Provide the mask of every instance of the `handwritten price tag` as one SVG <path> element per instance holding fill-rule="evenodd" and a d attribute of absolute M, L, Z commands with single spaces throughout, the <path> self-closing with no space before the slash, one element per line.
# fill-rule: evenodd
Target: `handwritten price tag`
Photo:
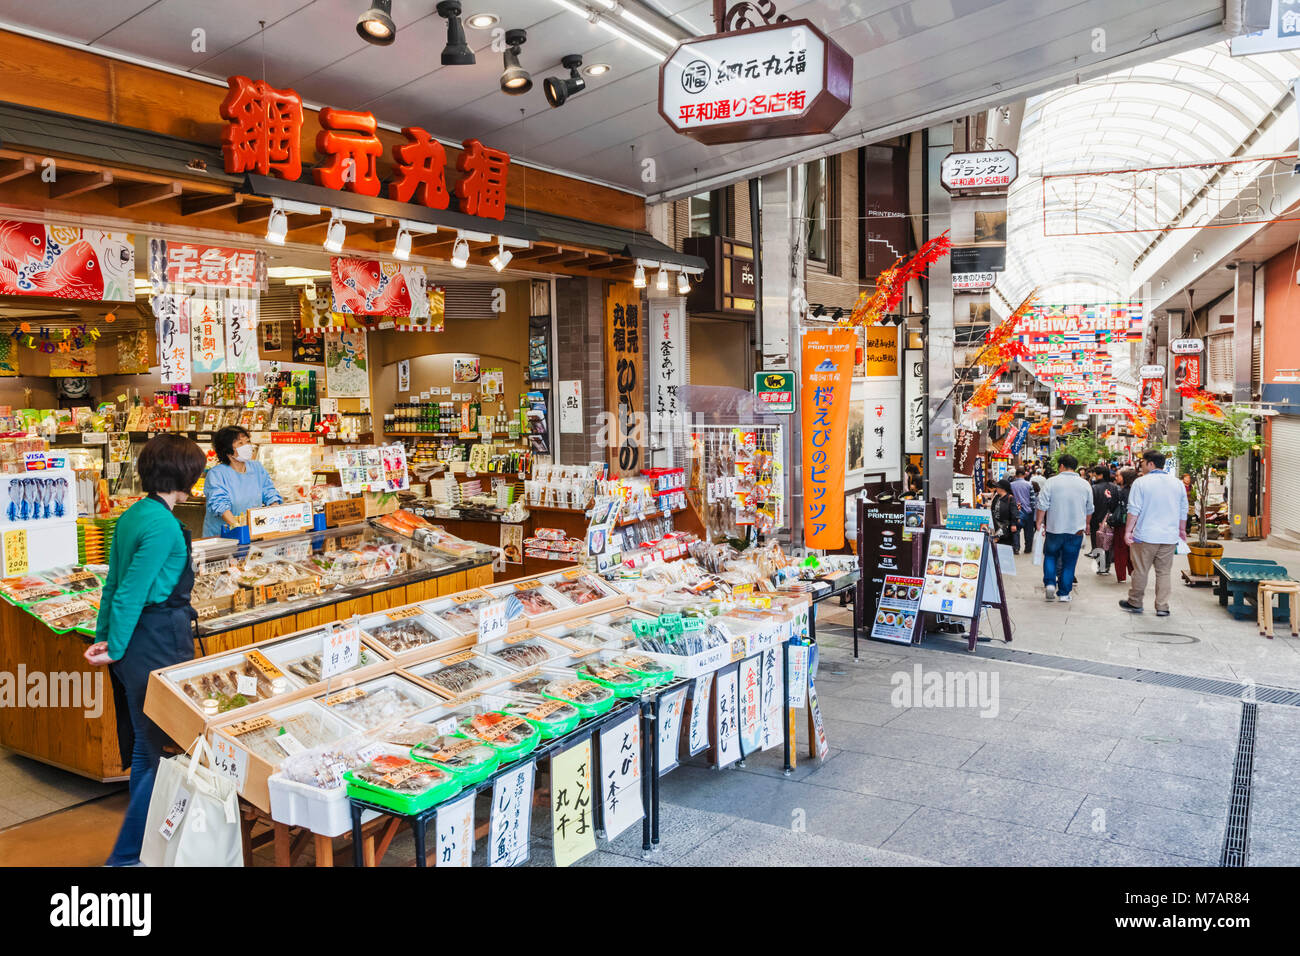
<path fill-rule="evenodd" d="M 326 679 L 354 668 L 359 664 L 360 632 L 359 628 L 353 627 L 339 628 L 326 633 L 323 639 L 321 666 L 321 678 Z"/>
<path fill-rule="evenodd" d="M 212 754 L 213 769 L 218 773 L 225 775 L 236 781 L 237 789 L 243 790 L 248 768 L 248 752 L 233 742 L 216 734 L 213 741 Z"/>
<path fill-rule="evenodd" d="M 484 643 L 505 636 L 508 630 L 508 623 L 506 601 L 495 601 L 483 607 L 480 612 L 478 634 L 479 643 Z"/>

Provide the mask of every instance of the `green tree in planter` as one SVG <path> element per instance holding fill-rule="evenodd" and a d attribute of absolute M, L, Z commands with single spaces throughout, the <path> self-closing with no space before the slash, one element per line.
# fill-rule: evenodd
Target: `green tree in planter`
<path fill-rule="evenodd" d="M 1072 432 L 1064 441 L 1060 442 L 1052 457 L 1053 468 L 1059 471 L 1059 460 L 1061 456 L 1068 453 L 1076 457 L 1080 469 L 1084 469 L 1109 457 L 1109 449 L 1091 430 L 1083 429 Z"/>
<path fill-rule="evenodd" d="M 1254 447 L 1255 439 L 1250 412 L 1234 406 L 1224 408 L 1224 418 L 1184 417 L 1180 427 L 1180 437 L 1176 451 L 1179 470 L 1190 475 L 1197 490 L 1198 544 L 1203 548 L 1207 543 L 1206 514 L 1209 478 L 1216 468 L 1225 467 L 1227 461 L 1245 454 Z"/>

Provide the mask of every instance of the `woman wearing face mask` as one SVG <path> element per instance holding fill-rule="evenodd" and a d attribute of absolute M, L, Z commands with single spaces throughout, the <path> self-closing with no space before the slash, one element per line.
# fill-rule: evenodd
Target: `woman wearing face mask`
<path fill-rule="evenodd" d="M 213 448 L 221 462 L 208 471 L 204 486 L 207 507 L 203 529 L 204 538 L 217 536 L 227 527 L 234 527 L 243 523 L 240 519 L 251 508 L 282 503 L 283 499 L 276 489 L 264 467 L 253 459 L 254 448 L 247 430 L 237 426 L 226 426 L 214 435 Z"/>
<path fill-rule="evenodd" d="M 193 622 L 198 618 L 190 603 L 194 575 L 191 561 L 190 534 L 172 512 L 176 504 L 184 501 L 202 473 L 207 458 L 197 444 L 183 436 L 167 434 L 149 440 L 137 461 L 137 473 L 148 496 L 130 507 L 117 521 L 97 619 L 96 640 L 85 652 L 86 661 L 94 665 L 108 665 L 115 704 L 119 745 L 123 763 L 130 766 L 129 800 L 126 814 L 108 866 L 138 865 L 152 789 L 167 736 L 142 710 L 150 671 L 191 660 L 194 655 Z"/>

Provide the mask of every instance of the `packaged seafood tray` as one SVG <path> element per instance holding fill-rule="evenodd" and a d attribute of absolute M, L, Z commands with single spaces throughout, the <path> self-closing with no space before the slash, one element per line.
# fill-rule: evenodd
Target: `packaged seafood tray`
<path fill-rule="evenodd" d="M 543 740 L 550 740 L 568 733 L 577 727 L 583 716 L 576 706 L 565 701 L 510 689 L 483 695 L 484 703 L 506 714 L 523 718 L 539 730 Z"/>
<path fill-rule="evenodd" d="M 36 617 L 52 630 L 61 634 L 77 629 L 94 633 L 102 591 L 84 591 L 79 593 L 58 596 L 27 606 L 26 611 Z"/>
<path fill-rule="evenodd" d="M 305 827 L 315 833 L 332 837 L 349 833 L 351 829 L 351 807 L 342 773 L 365 764 L 384 749 L 363 735 L 354 735 L 324 747 L 315 748 L 285 759 L 276 772 L 268 777 L 269 811 L 273 820 L 291 826 Z M 365 811 L 362 816 L 363 824 L 378 817 L 378 811 Z M 392 748 L 393 755 L 400 755 L 398 748 Z"/>
<path fill-rule="evenodd" d="M 0 579 L 0 596 L 12 604 L 25 605 L 64 594 L 61 588 L 33 575 Z"/>
<path fill-rule="evenodd" d="M 572 603 L 578 606 L 591 604 L 619 597 L 619 593 L 609 586 L 601 579 L 585 569 L 575 568 L 543 577 L 538 580 Z"/>
<path fill-rule="evenodd" d="M 310 560 L 311 567 L 319 577 L 322 586 L 328 589 L 344 587 L 372 580 L 379 580 L 407 570 L 409 566 L 408 558 L 409 550 L 395 542 L 379 544 L 363 544 L 353 549 L 326 550 L 312 556 Z"/>
<path fill-rule="evenodd" d="M 672 682 L 675 676 L 675 668 L 636 650 L 618 652 L 603 652 L 595 658 L 589 659 L 588 663 L 594 664 L 598 660 L 602 658 L 615 667 L 623 668 L 645 679 L 647 687 L 653 687 Z"/>
<path fill-rule="evenodd" d="M 733 652 L 731 639 L 714 622 L 699 618 L 683 618 L 679 615 L 672 614 L 646 620 L 630 621 L 634 633 L 633 646 L 627 653 L 647 656 L 672 670 L 680 677 L 695 677 L 715 670 L 727 663 L 746 655 L 746 643 L 742 638 Z"/>
<path fill-rule="evenodd" d="M 514 598 L 520 602 L 523 616 L 529 620 L 535 620 L 573 608 L 574 603 L 538 580 L 510 582 L 489 586 L 484 589 L 495 598 L 500 599 Z"/>
<path fill-rule="evenodd" d="M 372 615 L 361 620 L 361 629 L 369 639 L 382 646 L 390 655 L 395 657 L 415 651 L 426 649 L 442 641 L 452 640 L 460 636 L 451 627 L 418 606 L 391 610 Z"/>
<path fill-rule="evenodd" d="M 787 615 L 767 609 L 736 607 L 717 619 L 713 624 L 730 638 L 733 644 L 742 637 L 746 641 L 745 653 L 752 654 L 776 646 L 788 639 L 790 635 L 790 625 Z"/>
<path fill-rule="evenodd" d="M 458 793 L 463 784 L 451 773 L 431 764 L 413 760 L 408 756 L 382 754 L 362 765 L 344 772 L 348 796 L 406 814 L 413 814 L 429 808 Z"/>
<path fill-rule="evenodd" d="M 619 632 L 593 619 L 588 619 L 570 623 L 557 625 L 540 629 L 542 633 L 554 640 L 564 643 L 578 653 L 589 653 L 595 650 L 605 648 L 618 648 L 624 645 L 625 639 Z"/>
<path fill-rule="evenodd" d="M 595 683 L 610 689 L 617 697 L 633 697 L 639 695 L 649 684 L 649 679 L 637 672 L 612 662 L 612 655 L 608 652 L 598 652 L 598 654 L 581 662 L 574 667 L 578 678 Z"/>
<path fill-rule="evenodd" d="M 224 713 L 298 689 L 302 686 L 298 680 L 285 674 L 256 648 L 212 658 L 203 658 L 188 665 L 169 669 L 163 673 L 189 700 L 192 705 L 209 717 Z"/>
<path fill-rule="evenodd" d="M 102 589 L 102 578 L 93 571 L 84 566 L 74 565 L 74 566 L 58 568 L 45 572 L 42 576 L 50 584 L 61 589 L 64 593 L 73 594 L 88 591 L 96 591 Z"/>
<path fill-rule="evenodd" d="M 329 630 L 322 628 L 278 642 L 262 646 L 263 653 L 281 669 L 308 685 L 325 680 L 321 674 L 321 662 L 323 651 L 323 642 Z M 349 672 L 377 663 L 383 659 L 377 652 L 361 643 L 358 654 L 358 663 Z"/>
<path fill-rule="evenodd" d="M 518 672 L 500 660 L 482 655 L 471 649 L 407 668 L 407 672 L 426 681 L 445 697 L 456 698 L 482 689 L 507 678 Z"/>
<path fill-rule="evenodd" d="M 391 674 L 321 697 L 319 701 L 333 712 L 361 729 L 370 730 L 396 719 L 409 716 L 439 703 L 439 697 L 397 674 Z"/>
<path fill-rule="evenodd" d="M 572 648 L 538 633 L 523 631 L 477 645 L 476 651 L 486 657 L 495 659 L 515 670 L 524 670 L 553 661 L 566 660 L 574 654 Z"/>
<path fill-rule="evenodd" d="M 542 740 L 542 733 L 534 724 L 519 715 L 508 714 L 491 706 L 485 698 L 478 698 L 459 707 L 456 718 L 458 735 L 488 744 L 499 751 L 501 763 L 506 764 L 533 751 Z"/>
<path fill-rule="evenodd" d="M 481 609 L 497 599 L 479 589 L 469 591 L 425 602 L 420 606 L 426 611 L 458 635 L 463 636 L 477 634 Z M 523 609 L 521 604 L 513 601 L 513 609 L 508 602 L 507 616 L 510 621 L 523 620 Z"/>
<path fill-rule="evenodd" d="M 512 693 L 525 694 L 569 703 L 575 707 L 583 718 L 601 715 L 609 711 L 617 700 L 612 690 L 594 682 L 581 679 L 573 668 L 561 668 L 549 667 L 538 669 L 510 679 L 507 690 Z"/>
<path fill-rule="evenodd" d="M 239 720 L 214 728 L 214 732 L 221 733 L 232 738 L 242 747 L 273 766 L 279 765 L 285 758 L 338 741 L 355 733 L 352 727 L 314 701 L 305 700 L 293 703 L 264 714 Z"/>

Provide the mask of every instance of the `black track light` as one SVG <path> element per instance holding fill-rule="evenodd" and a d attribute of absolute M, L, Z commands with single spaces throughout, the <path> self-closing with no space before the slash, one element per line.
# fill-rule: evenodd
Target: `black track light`
<path fill-rule="evenodd" d="M 544 80 L 544 90 L 546 98 L 551 107 L 556 108 L 564 104 L 569 98 L 585 89 L 585 83 L 579 72 L 582 62 L 581 55 L 571 54 L 563 57 L 561 61 L 562 66 L 570 71 L 570 76 L 566 78 L 560 77 L 549 77 Z"/>
<path fill-rule="evenodd" d="M 357 19 L 356 28 L 359 35 L 370 44 L 385 46 L 395 42 L 396 27 L 391 17 L 392 0 L 372 0 L 370 7 Z"/>
<path fill-rule="evenodd" d="M 474 54 L 467 44 L 466 37 L 460 18 L 462 6 L 459 0 L 441 0 L 436 7 L 437 14 L 447 20 L 447 43 L 441 55 L 441 65 L 474 65 L 476 61 Z"/>
<path fill-rule="evenodd" d="M 519 59 L 521 47 L 526 40 L 526 31 L 522 29 L 511 29 L 506 32 L 505 38 L 508 48 L 503 55 L 503 71 L 500 78 L 500 87 L 503 92 L 513 95 L 520 95 L 528 92 L 534 84 L 530 74 L 520 66 Z"/>

